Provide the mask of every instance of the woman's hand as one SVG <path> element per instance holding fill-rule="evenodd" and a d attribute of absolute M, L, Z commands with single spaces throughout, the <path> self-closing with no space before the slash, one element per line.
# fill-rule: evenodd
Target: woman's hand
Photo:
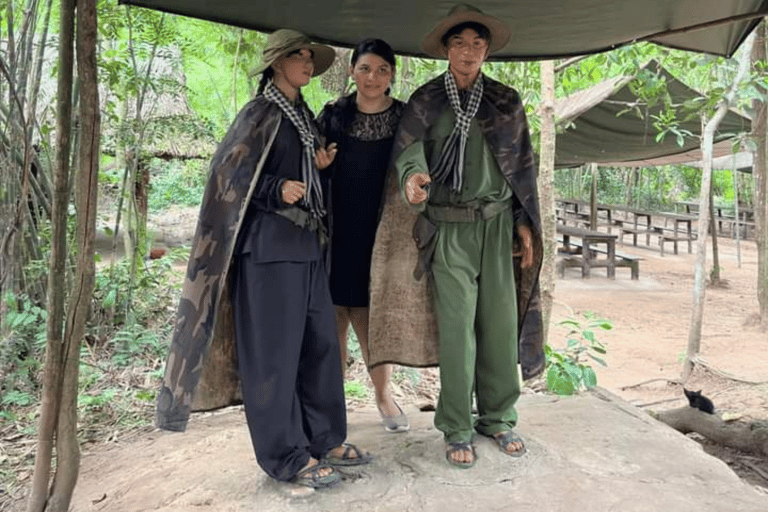
<path fill-rule="evenodd" d="M 530 268 L 533 264 L 533 252 L 532 243 L 533 237 L 530 229 L 527 225 L 519 224 L 517 229 L 521 245 L 521 251 L 513 256 L 521 256 L 521 268 Z"/>
<path fill-rule="evenodd" d="M 317 169 L 320 170 L 324 169 L 330 165 L 333 161 L 337 152 L 336 143 L 331 143 L 325 148 L 321 147 L 316 151 L 314 160 Z"/>
<path fill-rule="evenodd" d="M 281 196 L 284 203 L 289 204 L 293 204 L 300 200 L 304 195 L 306 190 L 306 186 L 304 182 L 291 180 L 285 180 L 281 187 Z"/>
<path fill-rule="evenodd" d="M 428 196 L 427 191 L 423 187 L 431 182 L 431 179 L 429 175 L 425 173 L 415 173 L 406 179 L 405 190 L 406 197 L 411 204 L 418 204 L 426 200 Z"/>

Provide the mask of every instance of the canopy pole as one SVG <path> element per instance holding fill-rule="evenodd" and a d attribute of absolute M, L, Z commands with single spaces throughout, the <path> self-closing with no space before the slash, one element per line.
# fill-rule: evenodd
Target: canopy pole
<path fill-rule="evenodd" d="M 590 229 L 597 231 L 597 179 L 598 163 L 591 163 L 590 165 L 592 176 L 592 180 L 590 196 Z"/>

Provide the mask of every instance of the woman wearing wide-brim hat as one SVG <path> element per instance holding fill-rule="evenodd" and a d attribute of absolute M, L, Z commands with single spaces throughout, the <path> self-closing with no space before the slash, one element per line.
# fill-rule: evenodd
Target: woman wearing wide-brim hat
<path fill-rule="evenodd" d="M 269 35 L 260 65 L 252 72 L 263 74 L 257 94 L 240 112 L 213 157 L 179 309 L 165 379 L 158 406 L 159 426 L 174 429 L 185 425 L 190 397 L 207 362 L 205 352 L 212 336 L 221 335 L 236 342 L 237 368 L 224 368 L 239 374 L 246 417 L 258 463 L 272 478 L 317 488 L 331 486 L 341 479 L 333 466 L 363 464 L 371 457 L 346 443 L 346 415 L 340 356 L 324 258 L 326 206 L 322 170 L 334 159 L 335 147 L 322 147 L 312 115 L 299 90 L 331 65 L 336 55 L 331 47 L 312 43 L 304 34 L 283 28 Z"/>

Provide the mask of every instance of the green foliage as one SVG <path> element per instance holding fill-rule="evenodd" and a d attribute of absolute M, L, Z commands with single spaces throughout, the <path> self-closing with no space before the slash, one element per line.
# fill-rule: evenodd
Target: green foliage
<path fill-rule="evenodd" d="M 3 320 L 4 324 L 4 328 L 13 332 L 15 337 L 24 340 L 27 345 L 44 346 L 46 338 L 46 323 L 48 315 L 47 311 L 33 301 L 26 295 L 15 297 L 10 291 L 3 299 L 6 306 L 6 311 Z"/>
<path fill-rule="evenodd" d="M 125 260 L 97 269 L 93 294 L 94 308 L 94 322 L 98 325 L 117 325 L 126 324 L 150 325 L 159 317 L 169 314 L 169 308 L 175 301 L 176 294 L 180 287 L 176 272 L 172 267 L 172 262 L 168 257 L 155 260 L 147 260 L 143 271 L 139 272 L 131 294 L 132 298 L 131 317 L 127 319 L 125 315 L 128 310 L 127 300 L 129 289 L 129 261 Z M 111 318 L 111 323 L 105 320 Z"/>
<path fill-rule="evenodd" d="M 151 189 L 149 195 L 148 205 L 150 210 L 155 212 L 164 210 L 172 205 L 195 206 L 201 203 L 207 178 L 208 162 L 201 160 L 173 160 L 167 163 L 156 158 L 151 165 L 157 171 L 151 179 Z"/>
<path fill-rule="evenodd" d="M 601 365 L 606 366 L 603 356 L 607 353 L 605 345 L 598 340 L 595 333 L 595 329 L 609 330 L 613 327 L 609 321 L 596 318 L 591 312 L 585 312 L 582 320 L 571 318 L 562 321 L 557 325 L 566 326 L 570 330 L 566 336 L 566 346 L 559 351 L 546 344 L 545 353 L 547 359 L 546 376 L 547 389 L 560 395 L 571 395 L 577 393 L 583 388 L 588 389 L 597 385 L 597 376 L 593 368 L 588 364 L 588 360 L 594 361 Z"/>
<path fill-rule="evenodd" d="M 356 399 L 363 400 L 367 399 L 369 394 L 367 387 L 361 382 L 352 380 L 349 380 L 344 382 L 344 390 L 346 398 L 352 398 Z"/>
<path fill-rule="evenodd" d="M 169 334 L 168 329 L 159 330 L 151 329 L 139 324 L 129 324 L 114 333 L 111 341 L 113 346 L 112 361 L 116 366 L 129 366 L 138 359 L 162 359 L 167 351 L 167 346 L 163 335 Z"/>
<path fill-rule="evenodd" d="M 34 397 L 28 393 L 23 391 L 17 390 L 11 390 L 8 392 L 3 394 L 2 399 L 0 402 L 3 406 L 8 406 L 25 407 L 31 405 L 34 401 Z"/>

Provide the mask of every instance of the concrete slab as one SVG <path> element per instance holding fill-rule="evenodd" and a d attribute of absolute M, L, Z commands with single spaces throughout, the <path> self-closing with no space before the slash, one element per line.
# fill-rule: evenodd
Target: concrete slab
<path fill-rule="evenodd" d="M 386 434 L 380 426 L 377 412 L 370 407 L 349 413 L 350 441 L 376 454 L 376 461 L 359 469 L 345 469 L 345 481 L 331 490 L 314 491 L 272 481 L 256 465 L 242 411 L 235 409 L 205 417 L 194 417 L 186 434 L 153 432 L 128 443 L 93 451 L 84 456 L 72 508 L 75 512 L 94 511 L 261 511 L 477 511 L 555 512 L 588 511 L 768 512 L 768 494 L 742 482 L 723 462 L 704 453 L 699 445 L 607 391 L 599 390 L 576 397 L 559 398 L 547 395 L 524 395 L 519 402 L 520 422 L 518 432 L 526 439 L 528 454 L 518 459 L 505 456 L 489 438 L 476 438 L 478 461 L 473 469 L 463 470 L 447 465 L 441 434 L 432 427 L 433 414 L 408 409 L 413 428 L 405 434 Z"/>

